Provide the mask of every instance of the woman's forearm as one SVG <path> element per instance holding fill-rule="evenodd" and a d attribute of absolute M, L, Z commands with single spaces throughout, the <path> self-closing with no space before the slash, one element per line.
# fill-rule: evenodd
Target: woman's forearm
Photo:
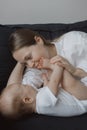
<path fill-rule="evenodd" d="M 22 64 L 18 63 L 17 63 L 13 70 L 14 71 L 12 71 L 7 83 L 7 86 L 14 83 L 20 83 L 22 80 L 24 69 L 25 68 Z"/>

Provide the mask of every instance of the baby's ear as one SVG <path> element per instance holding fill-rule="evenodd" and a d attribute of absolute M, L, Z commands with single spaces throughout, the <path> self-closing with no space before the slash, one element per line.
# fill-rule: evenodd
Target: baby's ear
<path fill-rule="evenodd" d="M 24 103 L 32 103 L 33 101 L 33 99 L 29 97 L 25 97 L 22 99 Z"/>

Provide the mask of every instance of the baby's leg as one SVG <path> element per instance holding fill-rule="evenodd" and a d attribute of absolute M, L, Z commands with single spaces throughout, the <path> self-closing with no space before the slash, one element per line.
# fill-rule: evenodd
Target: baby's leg
<path fill-rule="evenodd" d="M 68 71 L 64 70 L 62 84 L 63 89 L 64 89 L 68 92 L 73 95 L 77 98 L 81 100 L 83 100 L 87 99 L 87 87 L 83 85 L 85 84 L 82 83 L 78 80 L 73 77 Z"/>

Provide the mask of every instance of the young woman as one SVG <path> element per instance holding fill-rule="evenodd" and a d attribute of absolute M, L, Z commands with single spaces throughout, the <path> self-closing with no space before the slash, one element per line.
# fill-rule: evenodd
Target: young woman
<path fill-rule="evenodd" d="M 20 29 L 16 31 L 12 33 L 12 34 L 10 37 L 10 42 L 9 46 L 13 56 L 17 61 L 21 63 L 26 65 L 27 67 L 36 68 L 37 68 L 39 59 L 42 57 L 51 59 L 52 64 L 53 63 L 58 62 L 60 66 L 64 67 L 67 71 L 68 71 L 75 77 L 79 79 L 86 85 L 87 85 L 87 48 L 87 34 L 83 32 L 77 31 L 72 31 L 65 34 L 59 38 L 56 39 L 56 42 L 49 42 L 43 37 L 37 33 L 28 29 Z"/>

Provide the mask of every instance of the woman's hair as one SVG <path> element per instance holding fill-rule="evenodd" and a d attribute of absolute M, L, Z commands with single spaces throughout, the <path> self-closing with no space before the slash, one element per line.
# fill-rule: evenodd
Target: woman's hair
<path fill-rule="evenodd" d="M 21 49 L 23 47 L 32 46 L 30 45 L 35 45 L 36 43 L 35 39 L 33 38 L 36 36 L 37 36 L 41 37 L 44 42 L 45 45 L 50 45 L 51 46 L 50 42 L 47 41 L 43 36 L 36 32 L 29 29 L 27 29 L 21 28 L 23 29 L 18 29 L 10 35 L 9 42 L 9 47 L 11 52 L 13 53 L 17 50 Z"/>

